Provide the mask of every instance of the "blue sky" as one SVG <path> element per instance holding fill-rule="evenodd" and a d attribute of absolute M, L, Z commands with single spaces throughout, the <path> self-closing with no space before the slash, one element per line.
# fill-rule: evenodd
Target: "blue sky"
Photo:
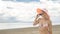
<path fill-rule="evenodd" d="M 39 2 L 41 0 L 2 0 L 5 1 L 12 1 L 23 2 Z"/>
<path fill-rule="evenodd" d="M 17 0 L 15 1 L 24 2 L 33 2 L 31 1 L 39 2 L 41 0 Z"/>

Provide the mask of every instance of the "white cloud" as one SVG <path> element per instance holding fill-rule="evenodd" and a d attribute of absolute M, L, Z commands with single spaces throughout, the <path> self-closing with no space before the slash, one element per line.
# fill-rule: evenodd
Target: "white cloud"
<path fill-rule="evenodd" d="M 1 2 L 0 3 L 0 15 L 1 13 L 4 14 L 2 17 L 6 17 L 13 16 L 17 18 L 19 20 L 28 21 L 32 21 L 33 20 L 33 16 L 37 15 L 36 14 L 36 9 L 39 8 L 45 8 L 41 5 L 44 5 L 39 3 L 40 2 L 32 2 L 28 3 L 20 2 L 8 2 L 4 1 L 6 2 L 3 1 Z M 56 12 L 53 12 L 53 11 L 49 9 L 49 15 L 52 16 L 58 15 L 59 16 L 57 11 L 56 13 L 57 9 L 56 11 L 54 10 Z M 50 7 L 49 8 L 55 7 L 56 6 L 52 4 L 48 6 Z M 55 5 L 58 6 L 60 4 Z"/>

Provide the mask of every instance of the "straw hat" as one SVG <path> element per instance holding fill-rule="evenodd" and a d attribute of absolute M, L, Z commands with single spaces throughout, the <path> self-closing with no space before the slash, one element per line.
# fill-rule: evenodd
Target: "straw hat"
<path fill-rule="evenodd" d="M 44 12 L 42 11 L 49 12 L 45 9 L 43 9 L 37 8 L 37 14 L 40 14 Z"/>

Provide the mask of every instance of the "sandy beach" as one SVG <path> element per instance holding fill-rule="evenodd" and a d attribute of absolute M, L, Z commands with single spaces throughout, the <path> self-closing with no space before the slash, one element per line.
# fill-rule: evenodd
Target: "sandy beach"
<path fill-rule="evenodd" d="M 31 27 L 29 28 L 23 28 L 11 29 L 0 30 L 0 34 L 39 34 L 38 27 Z M 54 25 L 53 28 L 53 34 L 60 34 L 60 25 Z"/>

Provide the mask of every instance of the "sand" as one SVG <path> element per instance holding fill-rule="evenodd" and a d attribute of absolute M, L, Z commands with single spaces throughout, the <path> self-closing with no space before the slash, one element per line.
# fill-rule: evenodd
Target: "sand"
<path fill-rule="evenodd" d="M 12 29 L 0 30 L 0 34 L 39 34 L 38 27 L 31 27 L 29 28 L 22 28 Z M 60 34 L 60 25 L 56 25 L 54 26 L 53 27 L 53 34 Z"/>

